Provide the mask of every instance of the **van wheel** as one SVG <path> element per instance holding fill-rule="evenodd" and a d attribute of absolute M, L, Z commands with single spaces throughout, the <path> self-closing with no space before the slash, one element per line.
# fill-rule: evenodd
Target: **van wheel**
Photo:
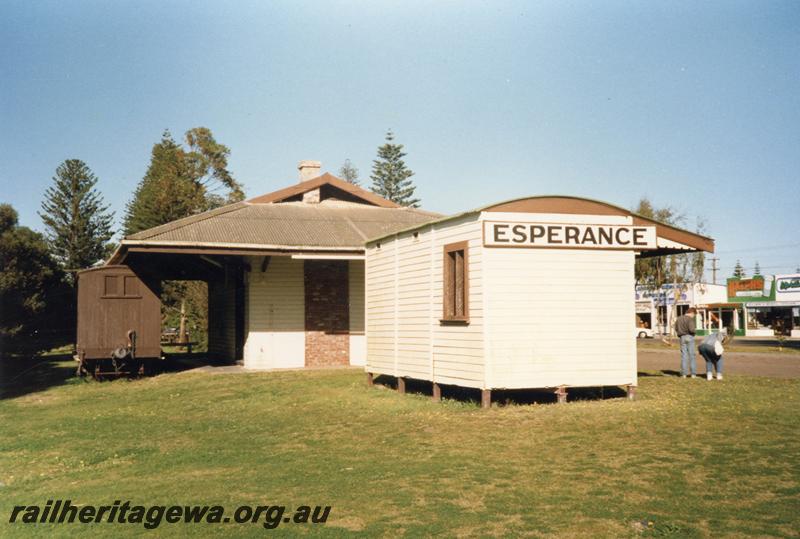
<path fill-rule="evenodd" d="M 641 332 L 638 334 L 638 338 L 642 339 L 646 338 L 647 334 L 645 332 Z"/>

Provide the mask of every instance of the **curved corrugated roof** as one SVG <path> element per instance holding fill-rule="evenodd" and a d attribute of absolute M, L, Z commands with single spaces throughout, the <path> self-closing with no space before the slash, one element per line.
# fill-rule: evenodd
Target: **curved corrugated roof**
<path fill-rule="evenodd" d="M 619 206 L 598 200 L 568 195 L 538 195 L 516 198 L 491 204 L 456 214 L 413 225 L 402 229 L 368 238 L 367 243 L 375 242 L 395 234 L 409 232 L 427 225 L 436 224 L 487 211 L 519 211 L 525 202 L 535 202 L 527 207 L 524 211 L 532 213 L 551 213 L 617 215 L 625 215 L 633 217 L 635 224 L 649 224 L 657 226 L 659 235 L 669 239 L 684 242 L 688 239 L 688 244 L 697 249 L 712 252 L 714 248 L 713 239 L 636 213 Z"/>

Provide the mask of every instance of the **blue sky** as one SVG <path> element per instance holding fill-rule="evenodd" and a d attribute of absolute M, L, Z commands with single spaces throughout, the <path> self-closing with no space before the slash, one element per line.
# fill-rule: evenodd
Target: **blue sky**
<path fill-rule="evenodd" d="M 339 2 L 7 1 L 0 3 L 0 201 L 14 204 L 24 225 L 41 230 L 37 209 L 57 165 L 66 158 L 83 159 L 101 179 L 98 186 L 119 217 L 147 167 L 151 148 L 166 127 L 178 138 L 191 127 L 206 126 L 231 150 L 230 169 L 252 197 L 295 182 L 300 159 L 318 159 L 334 174 L 346 157 L 352 159 L 367 184 L 371 163 L 388 127 L 404 145 L 424 207 L 447 214 L 522 195 L 563 194 L 591 197 L 631 208 L 645 194 L 657 205 L 671 205 L 686 214 L 689 229 L 701 215 L 717 245 L 723 277 L 729 274 L 738 257 L 750 270 L 757 260 L 766 272 L 790 272 L 800 265 L 800 2 Z"/>

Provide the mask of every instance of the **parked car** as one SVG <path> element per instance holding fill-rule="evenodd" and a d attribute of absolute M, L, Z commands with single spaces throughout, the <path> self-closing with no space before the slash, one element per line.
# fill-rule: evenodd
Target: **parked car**
<path fill-rule="evenodd" d="M 654 338 L 654 333 L 653 329 L 649 328 L 639 327 L 635 327 L 635 334 L 637 338 Z"/>

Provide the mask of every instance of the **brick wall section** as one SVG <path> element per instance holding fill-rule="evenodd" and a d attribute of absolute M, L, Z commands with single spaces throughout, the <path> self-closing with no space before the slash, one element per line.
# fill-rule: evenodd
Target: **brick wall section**
<path fill-rule="evenodd" d="M 304 264 L 305 316 L 306 343 L 305 348 L 305 363 L 306 367 L 345 365 L 349 365 L 349 310 L 348 261 L 328 261 L 306 260 Z"/>

